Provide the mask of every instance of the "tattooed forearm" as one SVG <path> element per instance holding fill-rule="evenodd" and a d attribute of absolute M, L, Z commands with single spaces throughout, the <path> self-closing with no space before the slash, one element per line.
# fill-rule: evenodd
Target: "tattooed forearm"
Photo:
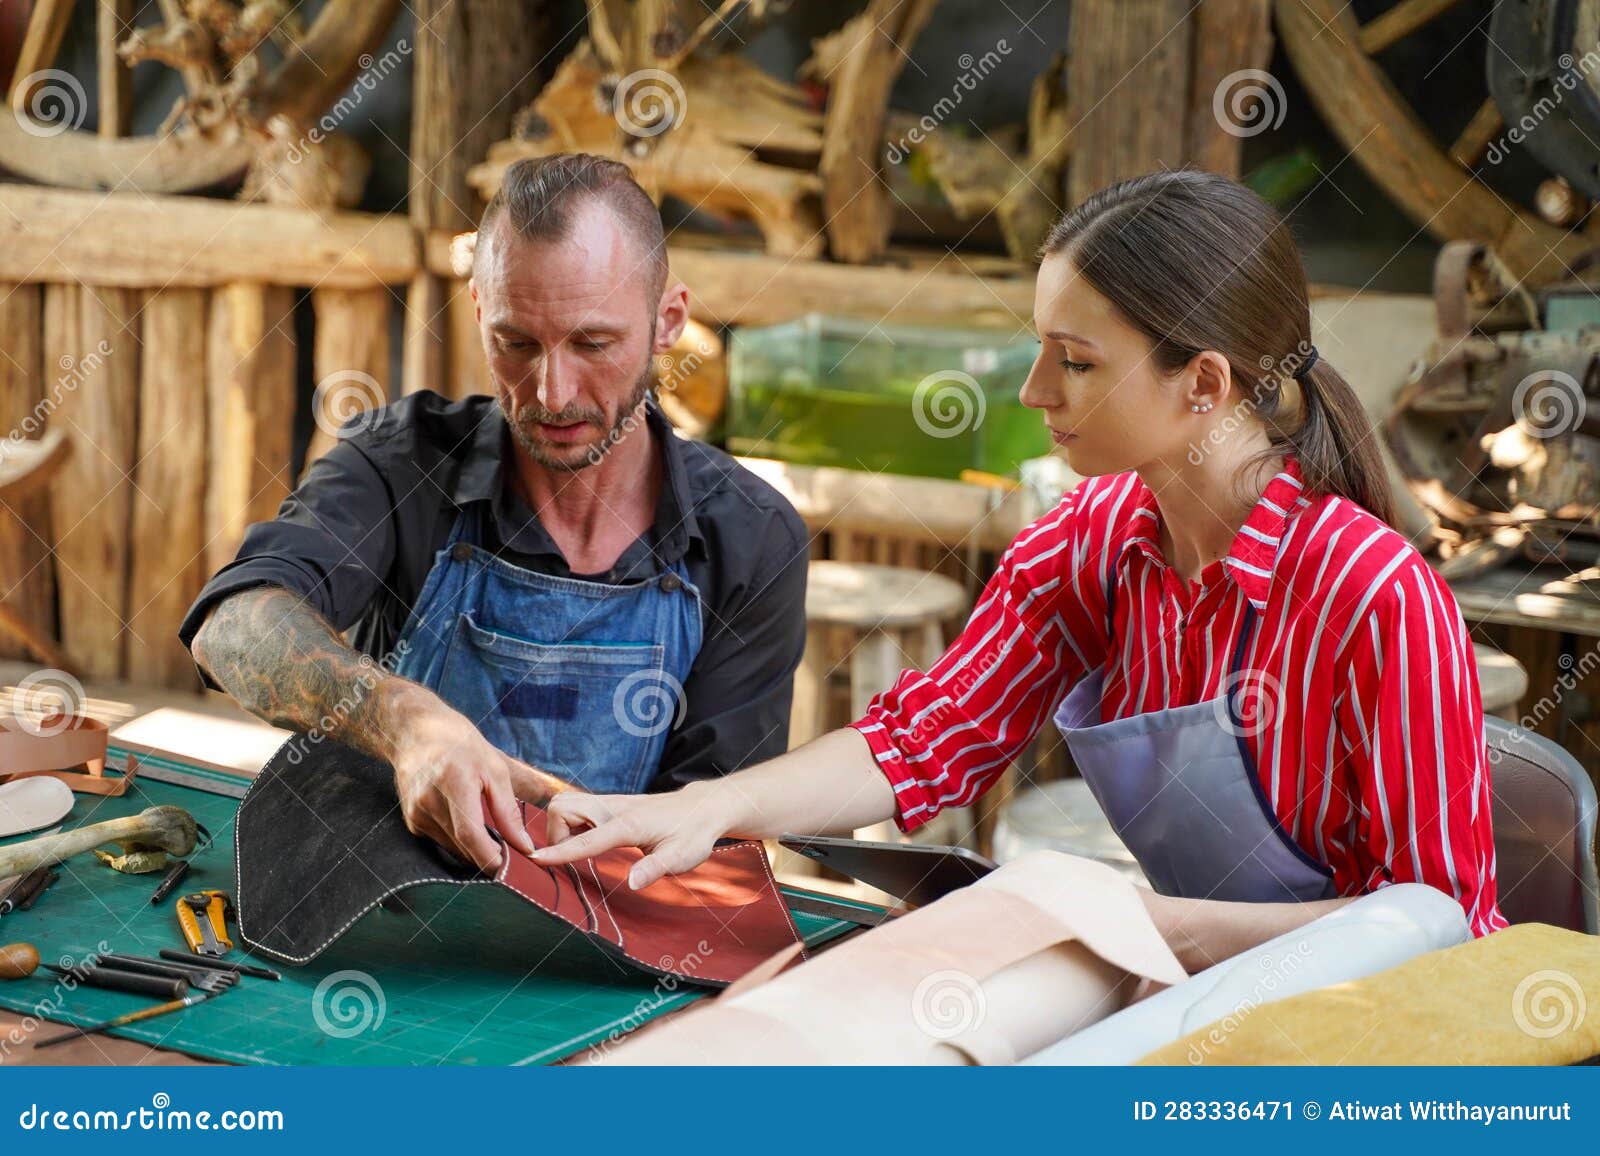
<path fill-rule="evenodd" d="M 402 701 L 418 696 L 433 697 L 423 688 L 389 673 L 366 656 L 351 648 L 331 625 L 298 597 L 279 587 L 264 586 L 241 591 L 214 606 L 195 638 L 191 650 L 202 666 L 243 707 L 269 723 L 304 732 L 318 731 L 376 756 L 390 758 L 395 711 Z"/>

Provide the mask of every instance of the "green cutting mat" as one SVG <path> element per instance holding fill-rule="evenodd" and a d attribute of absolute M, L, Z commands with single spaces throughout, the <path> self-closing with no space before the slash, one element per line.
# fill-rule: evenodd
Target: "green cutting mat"
<path fill-rule="evenodd" d="M 551 920 L 529 920 L 526 903 L 497 887 L 425 886 L 402 893 L 410 913 L 373 910 L 312 965 L 294 968 L 266 959 L 255 961 L 281 972 L 282 982 L 244 977 L 233 989 L 198 1006 L 117 1031 L 119 1035 L 199 1056 L 242 1063 L 382 1065 L 546 1063 L 606 1042 L 652 1018 L 709 994 L 681 983 L 597 967 L 590 941 L 577 933 L 551 934 Z M 163 947 L 184 948 L 173 909 L 176 895 L 207 888 L 234 889 L 233 825 L 238 799 L 142 778 L 121 799 L 80 796 L 63 829 L 166 804 L 183 806 L 214 833 L 215 843 L 193 858 L 194 867 L 175 895 L 157 907 L 149 902 L 160 875 L 119 875 L 85 854 L 61 866 L 61 878 L 31 909 L 0 917 L 0 943 L 32 942 L 45 962 L 77 961 L 98 950 L 153 956 Z M 152 1003 L 149 997 L 78 987 L 70 991 L 44 970 L 29 979 L 0 983 L 0 1007 L 78 1025 L 98 1022 Z M 855 925 L 796 912 L 795 921 L 808 945 L 821 944 Z M 208 781 L 233 781 L 203 769 L 175 762 L 166 765 Z"/>

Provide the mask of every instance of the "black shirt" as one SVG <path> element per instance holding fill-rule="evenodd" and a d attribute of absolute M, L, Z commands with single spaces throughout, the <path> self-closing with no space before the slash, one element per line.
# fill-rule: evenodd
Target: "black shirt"
<path fill-rule="evenodd" d="M 670 789 L 781 754 L 786 749 L 793 674 L 804 648 L 808 532 L 783 496 L 718 449 L 679 438 L 653 404 L 647 408 L 646 427 L 663 450 L 664 474 L 653 526 L 624 551 L 610 572 L 573 576 L 562 553 L 524 501 L 503 481 L 505 456 L 515 450 L 496 399 L 482 395 L 454 402 L 424 390 L 362 418 L 369 427 L 341 438 L 283 503 L 275 520 L 250 526 L 235 560 L 213 575 L 180 625 L 179 638 L 188 647 L 213 604 L 247 587 L 271 584 L 301 595 L 362 651 L 378 659 L 394 648 L 433 561 L 462 509 L 472 502 L 488 502 L 482 547 L 525 569 L 615 584 L 649 581 L 681 558 L 702 599 L 703 645 L 685 682 L 684 722 L 670 734 L 652 790 Z"/>

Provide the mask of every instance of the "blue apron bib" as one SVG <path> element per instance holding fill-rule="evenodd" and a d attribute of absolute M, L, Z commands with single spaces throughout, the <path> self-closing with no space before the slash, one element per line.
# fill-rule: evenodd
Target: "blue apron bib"
<path fill-rule="evenodd" d="M 1244 654 L 1258 616 L 1249 602 L 1222 694 L 1211 700 L 1103 722 L 1104 667 L 1081 679 L 1059 706 L 1055 719 L 1075 763 L 1110 822 L 1137 860 L 1154 890 L 1172 896 L 1260 902 L 1335 898 L 1331 869 L 1306 854 L 1279 822 L 1261 785 L 1234 694 Z M 1108 594 L 1108 639 L 1114 638 L 1113 613 L 1116 578 Z"/>
<path fill-rule="evenodd" d="M 397 673 L 430 688 L 476 724 L 486 739 L 505 753 L 597 793 L 641 793 L 657 772 L 668 734 L 683 716 L 683 683 L 703 642 L 700 598 L 680 560 L 648 582 L 612 585 L 540 573 L 512 565 L 481 548 L 481 501 L 461 513 L 436 557 L 400 638 Z"/>

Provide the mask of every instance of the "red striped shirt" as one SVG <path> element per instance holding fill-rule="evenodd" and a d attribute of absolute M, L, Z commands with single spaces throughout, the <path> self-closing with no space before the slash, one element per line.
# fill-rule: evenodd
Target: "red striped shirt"
<path fill-rule="evenodd" d="M 970 805 L 1048 722 L 1061 698 L 1085 673 L 1107 663 L 1102 722 L 1218 697 L 1249 600 L 1259 613 L 1236 694 L 1257 712 L 1245 735 L 1267 798 L 1283 826 L 1307 854 L 1330 866 L 1340 895 L 1362 894 L 1395 882 L 1427 883 L 1460 901 L 1475 936 L 1507 926 L 1496 899 L 1487 756 L 1475 656 L 1452 592 L 1405 538 L 1355 502 L 1337 496 L 1303 497 L 1298 462 L 1289 455 L 1236 536 L 1228 555 L 1206 567 L 1198 584 L 1185 583 L 1162 559 L 1156 497 L 1134 472 L 1087 479 L 1010 545 L 960 637 L 927 673 L 907 671 L 853 724 L 868 741 L 897 798 L 897 825 L 909 832 L 945 807 Z M 1107 637 L 1106 597 L 1116 567 L 1113 636 Z"/>

